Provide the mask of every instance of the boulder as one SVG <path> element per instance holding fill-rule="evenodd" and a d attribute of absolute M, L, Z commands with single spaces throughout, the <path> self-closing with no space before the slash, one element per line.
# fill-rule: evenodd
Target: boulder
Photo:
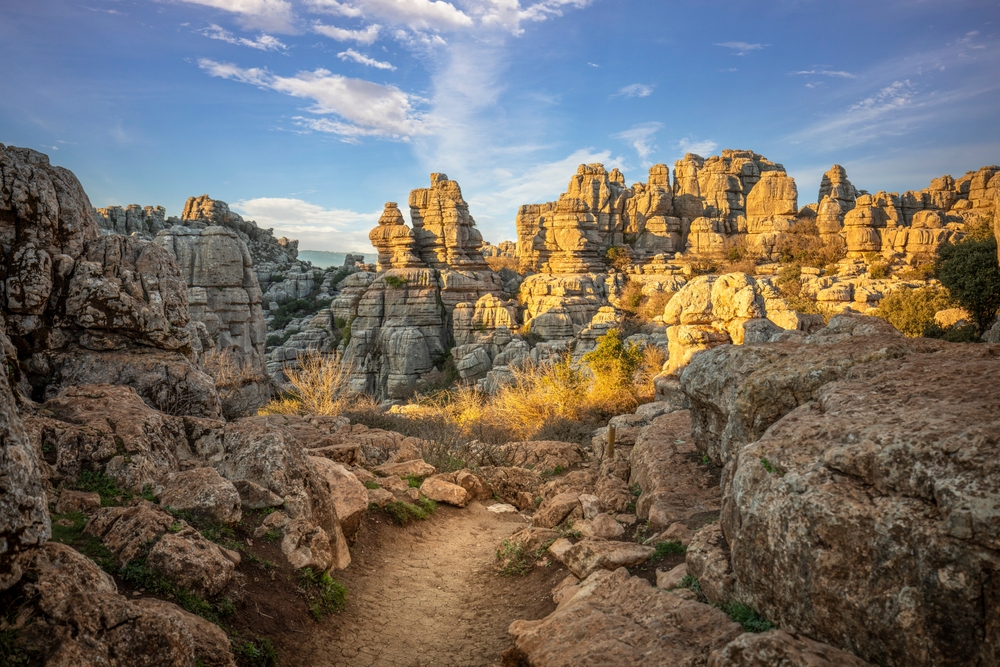
<path fill-rule="evenodd" d="M 542 479 L 540 475 L 533 471 L 517 467 L 491 467 L 481 469 L 481 472 L 496 495 L 505 502 L 515 505 L 519 510 L 533 509 L 535 505 L 535 500 L 542 485 Z"/>
<path fill-rule="evenodd" d="M 997 448 L 1000 360 L 996 346 L 937 343 L 897 348 L 889 337 L 853 338 L 853 351 L 831 344 L 824 354 L 854 357 L 860 368 L 801 395 L 802 404 L 773 423 L 755 441 L 736 450 L 727 470 L 721 528 L 731 551 L 735 596 L 777 623 L 871 661 L 891 665 L 950 665 L 995 663 L 1000 630 L 994 610 L 1000 609 L 996 572 L 1000 549 L 1000 453 Z M 818 370 L 817 357 L 807 352 L 770 366 L 785 366 L 781 374 L 803 377 Z M 757 391 L 769 392 L 781 386 L 757 385 Z"/>
<path fill-rule="evenodd" d="M 432 475 L 436 472 L 435 468 L 421 459 L 415 459 L 406 461 L 390 462 L 376 467 L 374 470 L 377 474 L 384 477 L 389 476 L 396 476 L 402 478 L 411 476 L 420 477 L 424 477 Z"/>
<path fill-rule="evenodd" d="M 16 592 L 26 602 L 13 627 L 22 647 L 33 662 L 55 665 L 106 665 L 110 667 L 130 667 L 134 665 L 194 665 L 196 661 L 211 667 L 232 667 L 234 663 L 228 640 L 221 630 L 169 603 L 157 600 L 130 600 L 117 594 L 114 581 L 85 556 L 62 544 L 48 543 L 42 547 L 24 552 L 19 557 L 24 575 Z"/>
<path fill-rule="evenodd" d="M 557 468 L 568 469 L 582 462 L 583 458 L 578 444 L 558 441 L 525 441 L 507 443 L 503 448 L 505 454 L 511 458 L 514 465 L 542 471 L 551 471 Z"/>
<path fill-rule="evenodd" d="M 443 502 L 458 507 L 464 507 L 472 497 L 465 488 L 456 484 L 450 483 L 442 479 L 432 477 L 424 481 L 421 485 L 419 490 L 421 494 L 437 502 Z"/>
<path fill-rule="evenodd" d="M 689 410 L 681 410 L 658 417 L 648 426 L 643 428 L 630 455 L 630 484 L 638 484 L 642 492 L 636 501 L 636 513 L 639 518 L 648 520 L 649 532 L 661 532 L 675 522 L 689 524 L 694 528 L 707 516 L 718 513 L 721 508 L 721 493 L 709 468 L 700 462 L 691 432 L 691 418 Z"/>
<path fill-rule="evenodd" d="M 624 533 L 624 529 L 610 514 L 599 514 L 591 519 L 586 519 L 579 521 L 574 521 L 572 527 L 584 537 L 591 537 L 612 540 L 620 538 Z"/>
<path fill-rule="evenodd" d="M 656 587 L 668 590 L 679 588 L 682 584 L 684 579 L 688 574 L 686 563 L 681 563 L 668 571 L 660 570 L 656 570 Z"/>
<path fill-rule="evenodd" d="M 701 588 L 709 602 L 722 604 L 729 601 L 733 592 L 733 576 L 728 545 L 720 523 L 716 522 L 702 528 L 694 534 L 687 547 L 686 556 L 686 572 L 698 580 Z"/>
<path fill-rule="evenodd" d="M 580 493 L 569 491 L 558 494 L 541 504 L 532 519 L 532 526 L 544 528 L 552 528 L 560 523 L 569 516 L 572 511 L 580 507 Z"/>
<path fill-rule="evenodd" d="M 588 538 L 575 544 L 564 554 L 562 561 L 571 572 L 579 578 L 584 579 L 600 569 L 614 570 L 620 567 L 630 567 L 644 562 L 655 552 L 654 548 L 629 542 L 610 541 Z"/>
<path fill-rule="evenodd" d="M 772 630 L 764 633 L 744 633 L 722 648 L 715 651 L 709 656 L 707 667 L 870 667 L 868 663 L 851 654 L 795 633 L 784 630 Z"/>
<path fill-rule="evenodd" d="M 60 492 L 56 507 L 56 512 L 62 514 L 76 512 L 88 514 L 100 509 L 101 505 L 101 499 L 99 494 L 95 492 L 83 492 L 66 489 Z"/>
<path fill-rule="evenodd" d="M 218 595 L 229 583 L 240 560 L 239 553 L 223 549 L 203 536 L 195 529 L 187 527 L 175 533 L 169 532 L 163 535 L 151 548 L 146 562 L 149 566 L 161 572 L 169 579 L 182 588 L 207 597 Z"/>
<path fill-rule="evenodd" d="M 342 465 L 325 458 L 314 457 L 310 456 L 308 459 L 329 484 L 333 502 L 340 525 L 346 539 L 352 543 L 355 538 L 368 504 L 368 493 L 363 483 L 353 474 Z"/>
<path fill-rule="evenodd" d="M 343 534 L 338 531 L 339 538 L 332 543 L 324 529 L 301 517 L 291 521 L 283 527 L 283 534 L 280 546 L 282 553 L 293 568 L 300 569 L 308 567 L 317 572 L 323 572 L 332 568 L 339 569 L 346 568 L 350 563 L 350 556 Z"/>
<path fill-rule="evenodd" d="M 216 523 L 229 524 L 236 524 L 242 519 L 241 499 L 236 487 L 229 481 L 223 478 L 213 467 L 200 467 L 168 475 L 163 483 L 163 489 L 159 496 L 160 505 L 178 510 L 187 511 L 206 518 Z"/>
<path fill-rule="evenodd" d="M 519 620 L 511 624 L 509 631 L 515 642 L 516 654 L 524 663 L 539 667 L 578 667 L 582 665 L 613 665 L 625 667 L 646 667 L 650 665 L 702 665 L 707 653 L 723 647 L 742 633 L 742 628 L 728 619 L 724 613 L 713 607 L 693 601 L 685 600 L 671 592 L 651 587 L 645 580 L 631 576 L 622 568 L 615 571 L 601 571 L 584 580 L 578 587 L 570 587 L 556 611 L 541 620 Z"/>

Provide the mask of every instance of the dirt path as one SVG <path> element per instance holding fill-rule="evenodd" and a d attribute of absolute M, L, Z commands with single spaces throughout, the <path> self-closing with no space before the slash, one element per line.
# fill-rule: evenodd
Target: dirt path
<path fill-rule="evenodd" d="M 441 505 L 431 519 L 401 528 L 374 512 L 352 550 L 353 565 L 336 576 L 349 590 L 348 609 L 323 625 L 323 631 L 314 635 L 296 663 L 324 667 L 478 667 L 499 665 L 499 655 L 513 644 L 506 631 L 512 620 L 541 618 L 555 609 L 550 597 L 551 588 L 568 573 L 558 563 L 536 570 L 524 577 L 503 577 L 494 572 L 495 549 L 505 538 L 528 524 L 518 515 L 496 515 L 486 511 L 484 505 L 475 502 L 462 510 Z"/>

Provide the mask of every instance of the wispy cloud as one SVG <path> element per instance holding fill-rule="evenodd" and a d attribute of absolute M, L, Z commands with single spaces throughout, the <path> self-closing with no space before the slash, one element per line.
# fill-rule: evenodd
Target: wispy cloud
<path fill-rule="evenodd" d="M 233 13 L 237 15 L 243 26 L 283 33 L 294 32 L 295 19 L 293 5 L 287 0 L 179 0 L 182 2 L 209 7 Z"/>
<path fill-rule="evenodd" d="M 636 83 L 622 87 L 614 96 L 619 96 L 628 98 L 637 97 L 641 98 L 650 96 L 653 92 L 655 87 L 656 86 Z"/>
<path fill-rule="evenodd" d="M 767 44 L 755 43 L 751 43 L 740 41 L 728 41 L 730 42 L 716 43 L 715 46 L 727 48 L 733 51 L 732 55 L 744 56 L 754 51 L 760 50 L 770 45 Z"/>
<path fill-rule="evenodd" d="M 656 122 L 649 122 L 638 124 L 625 131 L 612 135 L 612 138 L 621 139 L 630 143 L 636 151 L 643 165 L 648 167 L 650 163 L 648 159 L 658 148 L 652 143 L 657 133 L 662 127 L 662 123 Z"/>
<path fill-rule="evenodd" d="M 363 13 L 361 9 L 344 2 L 340 2 L 337 0 L 306 0 L 305 5 L 308 10 L 313 12 L 337 15 L 353 18 L 361 17 Z"/>
<path fill-rule="evenodd" d="M 685 137 L 678 142 L 677 148 L 681 154 L 693 153 L 703 157 L 710 156 L 718 146 L 717 142 L 709 140 L 694 140 L 689 137 Z"/>
<path fill-rule="evenodd" d="M 381 211 L 361 213 L 343 209 L 329 209 L 300 199 L 288 198 L 263 197 L 238 201 L 232 205 L 233 210 L 267 228 L 273 228 L 277 236 L 283 235 L 298 239 L 302 249 L 323 249 L 372 253 L 372 248 L 368 236 L 369 231 L 377 224 Z"/>
<path fill-rule="evenodd" d="M 587 65 L 594 68 L 600 68 L 600 65 L 592 62 L 588 62 Z"/>
<path fill-rule="evenodd" d="M 106 13 L 112 15 L 125 15 L 124 13 L 114 9 L 97 8 L 86 6 L 84 8 L 90 11 L 95 12 Z"/>
<path fill-rule="evenodd" d="M 814 69 L 812 70 L 806 70 L 793 72 L 794 75 L 800 75 L 804 76 L 811 75 L 826 76 L 834 78 L 854 79 L 858 77 L 850 72 L 829 70 Z"/>
<path fill-rule="evenodd" d="M 403 140 L 429 131 L 427 116 L 416 111 L 415 106 L 418 100 L 397 88 L 335 74 L 325 69 L 298 72 L 294 77 L 281 77 L 261 68 L 244 69 L 232 64 L 201 59 L 198 66 L 212 76 L 249 84 L 315 102 L 307 111 L 317 115 L 337 115 L 342 121 L 332 121 L 328 119 L 299 117 L 294 118 L 302 126 L 317 131 L 329 132 L 351 138 L 362 136 L 375 136 Z"/>
<path fill-rule="evenodd" d="M 339 41 L 353 41 L 361 44 L 370 45 L 375 42 L 378 37 L 381 27 L 379 24 L 372 24 L 363 29 L 353 30 L 342 28 L 317 22 L 312 25 L 312 29 L 315 33 L 323 35 Z"/>
<path fill-rule="evenodd" d="M 264 51 L 274 51 L 287 49 L 286 45 L 273 36 L 261 33 L 257 38 L 252 40 L 247 38 L 237 37 L 216 24 L 213 24 L 208 27 L 198 31 L 206 37 L 236 45 L 240 45 Z"/>
<path fill-rule="evenodd" d="M 914 93 L 914 87 L 908 79 L 904 81 L 896 81 L 882 89 L 875 94 L 859 101 L 849 107 L 848 112 L 861 112 L 867 114 L 876 115 L 908 106 L 913 103 Z"/>
<path fill-rule="evenodd" d="M 337 54 L 338 58 L 345 61 L 350 60 L 363 65 L 385 70 L 395 71 L 396 67 L 389 62 L 379 61 L 364 55 L 352 49 L 348 49 Z"/>

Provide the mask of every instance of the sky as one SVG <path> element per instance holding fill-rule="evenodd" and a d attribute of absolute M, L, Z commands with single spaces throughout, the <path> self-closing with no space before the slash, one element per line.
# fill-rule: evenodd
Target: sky
<path fill-rule="evenodd" d="M 6 82 L 0 98 L 0 143 L 37 149 L 78 176 L 94 205 L 165 205 L 168 215 L 179 215 L 187 197 L 206 193 L 278 235 L 299 239 L 301 249 L 372 252 L 367 238 L 387 200 L 405 205 L 410 189 L 428 186 L 430 172 L 443 172 L 458 182 L 487 241 L 514 239 L 517 207 L 557 199 L 580 163 L 600 162 L 623 171 L 629 184 L 647 179 L 649 165 L 674 162 L 690 151 L 706 157 L 725 148 L 752 149 L 785 166 L 798 184 L 800 206 L 815 200 L 823 171 L 842 163 L 854 185 L 871 191 L 919 189 L 941 174 L 959 175 L 1000 160 L 1000 0 L 838 0 L 291 0 L 0 0 L 0 57 Z"/>

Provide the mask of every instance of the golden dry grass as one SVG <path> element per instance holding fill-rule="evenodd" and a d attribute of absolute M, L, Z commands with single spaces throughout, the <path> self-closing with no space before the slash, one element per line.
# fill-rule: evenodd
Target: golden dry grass
<path fill-rule="evenodd" d="M 286 369 L 285 373 L 291 388 L 283 395 L 261 408 L 258 415 L 275 415 L 279 414 L 296 415 L 310 414 L 336 416 L 350 409 L 359 409 L 359 404 L 369 400 L 374 403 L 374 399 L 351 391 L 349 386 L 351 367 L 342 363 L 336 355 L 311 355 L 300 358 L 298 369 Z"/>

